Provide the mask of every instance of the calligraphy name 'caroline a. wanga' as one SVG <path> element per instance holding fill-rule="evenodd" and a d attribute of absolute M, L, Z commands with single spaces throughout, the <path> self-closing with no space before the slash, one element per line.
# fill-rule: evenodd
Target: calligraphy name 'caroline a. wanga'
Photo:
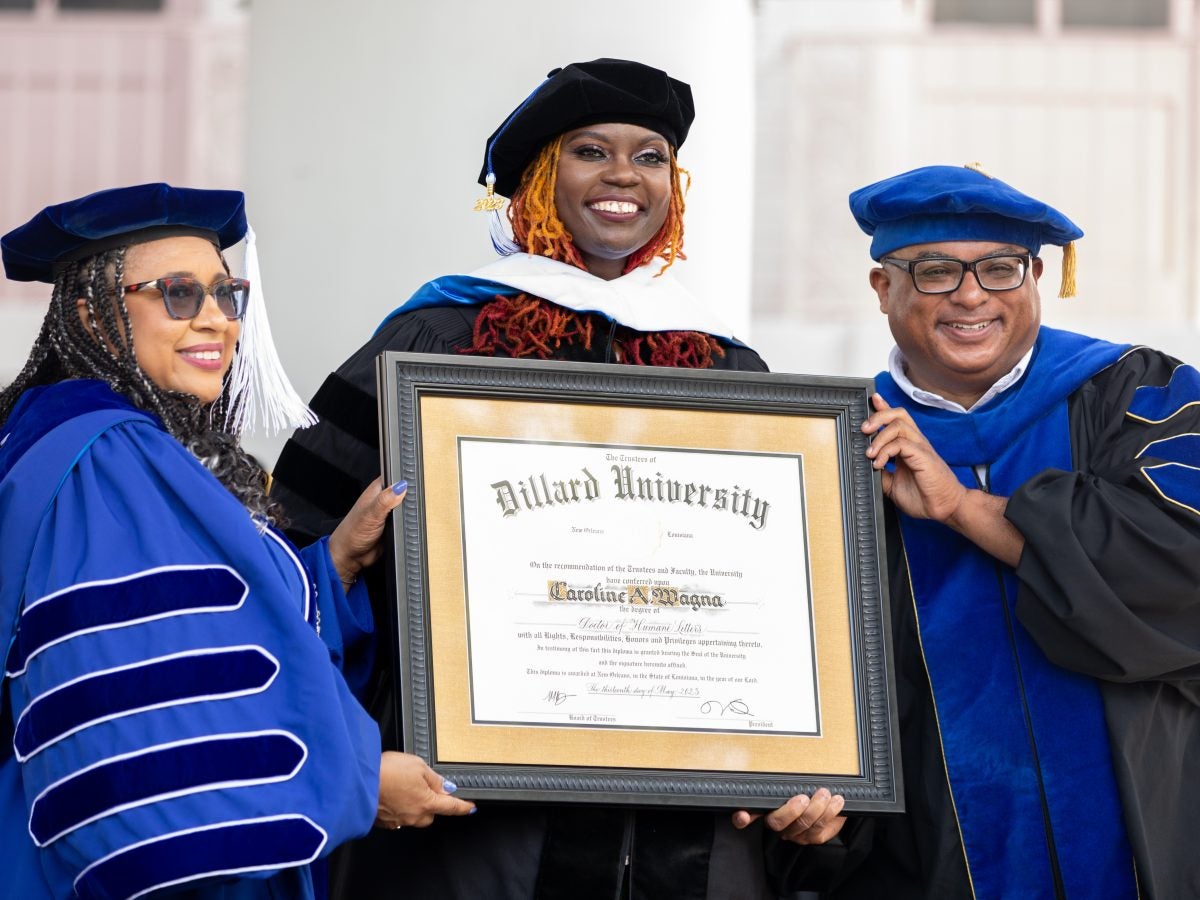
<path fill-rule="evenodd" d="M 613 497 L 619 501 L 677 504 L 726 512 L 744 517 L 752 529 L 761 530 L 766 524 L 770 503 L 736 484 L 724 487 L 669 478 L 656 471 L 650 477 L 637 472 L 629 465 L 611 465 Z M 491 484 L 503 517 L 514 516 L 521 511 L 535 511 L 551 507 L 595 501 L 602 498 L 601 483 L 585 466 L 581 468 L 581 477 L 553 479 L 544 474 L 532 474 L 514 485 L 510 480 L 502 480 Z"/>

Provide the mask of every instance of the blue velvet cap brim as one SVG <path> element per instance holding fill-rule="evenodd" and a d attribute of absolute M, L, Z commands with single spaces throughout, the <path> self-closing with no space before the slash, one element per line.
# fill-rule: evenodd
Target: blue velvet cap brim
<path fill-rule="evenodd" d="M 243 194 L 238 191 L 177 188 L 161 182 L 101 191 L 42 210 L 28 222 L 0 238 L 0 252 L 7 277 L 12 280 L 53 282 L 59 266 L 66 261 L 79 259 L 125 243 L 135 243 L 175 234 L 200 234 L 208 237 L 222 249 L 235 243 L 247 233 Z"/>
<path fill-rule="evenodd" d="M 958 241 L 983 241 L 1014 245 L 1025 248 L 1033 255 L 1037 255 L 1043 241 L 1042 228 L 1037 224 L 986 213 L 967 213 L 915 216 L 895 221 L 883 222 L 876 226 L 870 250 L 872 258 L 877 260 L 900 248 L 927 243 Z"/>
<path fill-rule="evenodd" d="M 1043 202 L 1026 195 L 1002 181 L 965 167 L 931 166 L 904 173 L 857 190 L 850 195 L 850 208 L 863 232 L 873 236 L 870 255 L 877 260 L 902 247 L 927 243 L 965 240 L 1015 244 L 1037 254 L 1044 243 L 1062 245 L 1082 237 L 1083 231 L 1064 215 Z"/>

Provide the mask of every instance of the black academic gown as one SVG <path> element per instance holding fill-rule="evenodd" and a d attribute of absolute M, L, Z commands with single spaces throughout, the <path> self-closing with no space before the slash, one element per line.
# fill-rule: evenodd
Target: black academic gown
<path fill-rule="evenodd" d="M 1020 583 L 1015 609 L 1019 622 L 1053 664 L 1097 679 L 1120 802 L 1142 899 L 1200 897 L 1200 856 L 1194 845 L 1200 829 L 1200 535 L 1200 375 L 1166 356 L 1142 347 L 1091 378 L 1067 399 L 1073 471 L 1047 470 L 1027 481 L 1010 497 L 1006 514 L 1027 541 L 1016 573 Z M 898 698 L 907 812 L 901 816 L 853 818 L 835 845 L 806 850 L 795 858 L 787 878 L 837 900 L 995 897 L 970 879 L 950 791 L 897 518 L 889 507 L 888 550 Z M 1003 840 L 1006 822 L 996 821 L 996 840 Z"/>
<path fill-rule="evenodd" d="M 411 900 L 547 900 L 551 898 L 615 900 L 623 886 L 631 900 L 762 900 L 780 896 L 771 886 L 772 875 L 790 862 L 791 847 L 757 823 L 741 832 L 732 828 L 729 811 L 709 812 L 514 805 L 488 801 L 472 817 L 440 819 L 429 828 L 378 832 L 343 849 L 334 864 L 333 895 L 354 900 L 401 897 Z M 282 452 L 274 472 L 273 496 L 282 502 L 298 535 L 328 533 L 379 469 L 376 417 L 376 355 L 385 350 L 454 354 L 470 344 L 478 306 L 435 306 L 397 315 L 323 383 L 311 404 L 321 423 L 294 435 Z M 385 746 L 399 749 L 390 658 L 381 651 L 369 708 L 382 724 Z M 592 349 L 569 345 L 555 355 L 558 360 L 611 363 L 615 325 L 598 317 Z M 725 342 L 725 357 L 714 357 L 715 368 L 766 372 L 766 365 L 753 350 Z M 384 597 L 379 566 L 367 576 L 373 600 Z M 375 621 L 388 623 L 391 610 L 379 603 Z"/>

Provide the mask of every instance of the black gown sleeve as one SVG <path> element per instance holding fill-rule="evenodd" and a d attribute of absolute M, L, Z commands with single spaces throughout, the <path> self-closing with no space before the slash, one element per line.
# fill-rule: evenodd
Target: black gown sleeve
<path fill-rule="evenodd" d="M 717 360 L 715 368 L 725 369 L 737 371 L 760 372 L 765 372 L 769 371 L 767 364 L 756 351 L 747 346 L 725 345 L 726 356 Z"/>
<path fill-rule="evenodd" d="M 319 420 L 316 425 L 296 432 L 285 444 L 273 472 L 272 494 L 283 506 L 290 521 L 289 534 L 302 545 L 318 537 L 331 533 L 368 483 L 380 474 L 377 415 L 376 357 L 383 351 L 454 353 L 471 342 L 475 308 L 439 307 L 401 315 L 391 320 L 326 379 L 310 403 Z"/>
<path fill-rule="evenodd" d="M 1007 515 L 1027 541 L 1017 572 L 1022 585 L 1017 607 L 1019 618 L 1050 659 L 1061 666 L 1109 682 L 1168 681 L 1200 702 L 1200 469 L 1177 465 L 1188 456 L 1188 436 L 1200 436 L 1200 392 L 1189 389 L 1183 376 L 1173 381 L 1179 362 L 1142 347 L 1098 375 L 1072 397 L 1069 409 L 1076 471 L 1047 470 L 1027 482 L 1008 500 Z M 1138 416 L 1147 392 L 1158 390 L 1165 403 L 1155 406 L 1155 422 Z M 1165 487 L 1154 483 L 1163 465 L 1183 476 Z"/>
<path fill-rule="evenodd" d="M 1200 373 L 1166 356 L 1141 348 L 1090 382 L 1071 399 L 1070 411 L 1075 472 L 1048 471 L 1031 480 L 1010 498 L 1007 514 L 1028 542 L 1017 571 L 1022 583 L 1017 609 L 1023 623 L 1052 661 L 1098 678 L 1126 829 L 1134 849 L 1140 892 L 1147 898 L 1194 896 L 1200 883 L 1200 860 L 1194 851 L 1194 836 L 1200 827 L 1200 790 L 1192 771 L 1200 753 L 1200 502 Z"/>

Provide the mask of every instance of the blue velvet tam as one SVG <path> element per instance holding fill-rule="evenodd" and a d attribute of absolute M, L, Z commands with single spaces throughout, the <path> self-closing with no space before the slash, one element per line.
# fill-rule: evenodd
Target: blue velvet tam
<path fill-rule="evenodd" d="M 0 238 L 0 250 L 6 275 L 11 280 L 53 282 L 62 265 L 118 247 L 171 236 L 190 235 L 205 237 L 222 250 L 242 239 L 247 230 L 243 195 L 240 191 L 178 188 L 162 182 L 104 190 L 46 208 L 26 223 Z"/>
<path fill-rule="evenodd" d="M 916 169 L 856 190 L 849 196 L 850 208 L 863 232 L 873 236 L 870 253 L 876 261 L 900 248 L 926 243 L 952 241 L 982 241 L 1020 245 L 1036 256 L 1044 243 L 1064 246 L 1083 236 L 1083 231 L 1059 211 L 972 167 L 931 166 Z"/>
<path fill-rule="evenodd" d="M 495 192 L 510 198 L 517 188 L 523 171 L 547 142 L 568 130 L 606 121 L 638 125 L 660 133 L 676 150 L 684 141 L 695 115 L 690 85 L 670 77 L 666 72 L 634 61 L 604 58 L 555 69 L 500 125 L 487 140 L 479 184 L 487 186 L 489 174 L 495 177 Z"/>

